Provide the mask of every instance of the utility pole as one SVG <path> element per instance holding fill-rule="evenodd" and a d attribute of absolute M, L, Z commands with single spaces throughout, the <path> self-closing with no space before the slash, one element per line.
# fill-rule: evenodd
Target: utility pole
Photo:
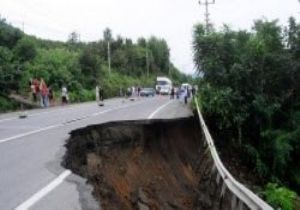
<path fill-rule="evenodd" d="M 146 43 L 146 63 L 147 73 L 147 77 L 149 77 L 149 59 L 148 48 L 147 41 Z"/>
<path fill-rule="evenodd" d="M 111 63 L 110 48 L 110 41 L 108 41 L 107 50 L 108 59 L 108 63 L 109 75 L 111 72 Z"/>
<path fill-rule="evenodd" d="M 211 25 L 209 17 L 210 16 L 209 9 L 209 5 L 215 4 L 215 0 L 209 1 L 210 0 L 205 0 L 205 2 L 201 2 L 201 0 L 199 0 L 199 4 L 201 5 L 205 5 L 205 15 L 204 13 L 205 19 L 206 29 L 206 33 L 210 33 L 209 32 L 211 28 Z"/>

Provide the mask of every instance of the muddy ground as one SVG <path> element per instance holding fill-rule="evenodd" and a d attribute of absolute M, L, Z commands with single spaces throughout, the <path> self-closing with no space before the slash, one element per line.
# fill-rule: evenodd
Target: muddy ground
<path fill-rule="evenodd" d="M 211 176 L 211 160 L 201 141 L 201 134 L 197 121 L 192 118 L 187 119 L 167 120 L 125 121 L 95 125 L 73 131 L 66 145 L 67 149 L 64 165 L 75 173 L 87 178 L 94 187 L 94 195 L 102 209 L 219 209 L 218 201 L 220 193 L 213 183 L 215 178 Z M 226 209 L 223 205 L 222 209 Z"/>

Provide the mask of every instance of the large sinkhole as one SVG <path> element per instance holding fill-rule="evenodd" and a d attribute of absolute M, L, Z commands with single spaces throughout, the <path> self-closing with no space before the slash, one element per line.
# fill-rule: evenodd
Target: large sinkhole
<path fill-rule="evenodd" d="M 73 172 L 87 179 L 94 189 L 93 195 L 97 200 L 101 209 L 216 209 L 220 207 L 218 203 L 217 188 L 211 185 L 211 179 L 210 172 L 212 163 L 207 151 L 204 150 L 199 124 L 194 118 L 185 118 L 170 120 L 146 120 L 113 122 L 90 126 L 72 131 L 66 144 L 67 152 L 64 159 L 64 166 Z"/>

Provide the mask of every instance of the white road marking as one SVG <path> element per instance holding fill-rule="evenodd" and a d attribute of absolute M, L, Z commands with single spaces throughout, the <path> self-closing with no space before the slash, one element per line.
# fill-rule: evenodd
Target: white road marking
<path fill-rule="evenodd" d="M 137 105 L 145 102 L 147 100 L 142 100 L 144 101 L 140 101 L 133 103 L 135 104 L 131 104 L 123 106 L 122 105 L 119 107 L 109 109 L 99 112 L 92 114 L 92 116 L 96 116 L 109 112 L 120 109 L 123 108 L 121 109 Z"/>
<path fill-rule="evenodd" d="M 171 101 L 173 100 L 170 101 L 167 103 L 163 105 L 158 108 L 148 116 L 148 119 L 152 119 L 154 116 L 156 114 L 161 110 L 167 106 L 174 101 Z"/>
<path fill-rule="evenodd" d="M 126 108 L 132 106 L 137 105 L 144 102 L 145 101 L 141 101 L 136 103 L 124 106 L 119 106 L 115 108 L 109 109 L 94 113 L 90 115 L 86 115 L 81 117 L 79 117 L 69 120 L 68 121 L 53 125 L 42 128 L 24 133 L 2 139 L 0 139 L 0 144 L 6 142 L 14 140 L 27 136 L 37 133 L 63 126 L 82 120 L 97 116 L 108 112 L 120 109 Z"/>
<path fill-rule="evenodd" d="M 116 109 L 117 108 L 113 109 L 108 109 L 100 112 L 94 113 L 93 112 L 92 116 L 97 116 L 111 111 Z M 126 105 L 124 108 L 127 107 Z M 123 107 L 122 106 L 122 108 L 123 108 Z"/>
<path fill-rule="evenodd" d="M 49 193 L 52 191 L 62 183 L 71 173 L 71 171 L 70 170 L 66 170 L 62 173 L 56 178 L 46 186 L 39 191 L 33 195 L 28 199 L 15 208 L 15 210 L 26 210 L 28 209 Z M 142 100 L 141 102 L 137 103 L 132 104 L 134 105 L 129 105 L 111 109 L 106 110 L 96 113 L 92 114 L 91 117 L 93 116 L 97 116 L 101 114 L 115 110 L 124 108 L 139 104 L 143 102 Z M 172 102 L 172 101 L 169 102 L 161 106 L 157 109 L 151 114 L 149 115 L 148 119 L 150 119 L 157 113 L 162 109 Z M 1 144 L 1 140 L 0 142 Z"/>
<path fill-rule="evenodd" d="M 77 109 L 76 107 L 79 106 L 83 106 L 81 105 L 88 106 L 93 106 L 95 102 L 85 102 L 87 103 L 79 104 L 73 104 L 69 106 L 64 107 L 64 106 L 55 107 L 54 106 L 52 110 L 46 111 L 40 111 L 32 113 L 27 115 L 29 117 L 36 116 L 44 114 L 53 113 L 51 112 L 56 112 L 58 110 L 65 109 L 62 111 L 67 111 Z M 13 113 L 18 116 L 16 116 L 2 119 L 0 119 L 0 123 L 7 121 L 16 120 L 20 119 L 19 118 L 19 116 L 22 112 L 20 111 L 18 112 Z M 109 101 L 114 101 L 114 99 L 109 99 Z M 122 100 L 121 103 L 124 103 L 124 100 Z"/>
<path fill-rule="evenodd" d="M 6 138 L 0 140 L 0 144 L 6 142 L 20 138 L 30 135 L 44 131 L 48 130 L 62 126 L 62 124 L 56 124 L 58 125 L 53 125 L 49 126 L 39 129 L 35 130 L 20 134 L 10 137 Z"/>
<path fill-rule="evenodd" d="M 85 105 L 87 106 L 91 104 L 75 104 L 69 107 L 62 107 L 64 106 L 57 107 L 53 107 L 53 109 L 48 111 L 40 111 L 32 113 L 27 115 L 29 117 L 36 116 L 44 114 L 46 114 L 50 113 L 55 112 L 61 109 L 64 109 L 64 111 L 68 111 L 71 110 L 76 109 L 76 107 L 81 105 Z M 19 115 L 23 112 L 17 112 L 13 114 L 18 115 L 18 116 L 8 118 L 0 119 L 0 123 L 7 121 L 15 120 L 19 119 Z"/>
<path fill-rule="evenodd" d="M 10 117 L 12 118 L 8 118 L 0 119 L 0 123 L 3 122 L 13 120 L 18 118 L 16 117 Z"/>
<path fill-rule="evenodd" d="M 63 182 L 71 173 L 71 171 L 70 170 L 66 170 L 62 173 L 56 178 L 46 186 L 39 191 L 33 195 L 27 200 L 15 208 L 15 210 L 26 210 L 28 209 L 36 203 L 42 198 L 53 190 Z"/>

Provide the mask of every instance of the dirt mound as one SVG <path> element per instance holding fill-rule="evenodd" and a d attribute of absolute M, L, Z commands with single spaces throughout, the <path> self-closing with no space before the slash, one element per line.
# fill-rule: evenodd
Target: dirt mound
<path fill-rule="evenodd" d="M 65 159 L 65 166 L 78 174 L 87 178 L 90 183 L 94 186 L 94 195 L 103 209 L 204 209 L 201 200 L 201 194 L 199 194 L 199 184 L 204 172 L 209 176 L 209 159 L 204 160 L 202 144 L 200 138 L 199 126 L 192 118 L 175 120 L 127 121 L 90 126 L 86 128 L 73 131 L 66 145 L 68 150 Z M 202 187 L 207 195 L 204 199 L 208 202 L 207 198 L 214 195 Z M 208 170 L 201 170 L 201 167 L 206 167 Z"/>

